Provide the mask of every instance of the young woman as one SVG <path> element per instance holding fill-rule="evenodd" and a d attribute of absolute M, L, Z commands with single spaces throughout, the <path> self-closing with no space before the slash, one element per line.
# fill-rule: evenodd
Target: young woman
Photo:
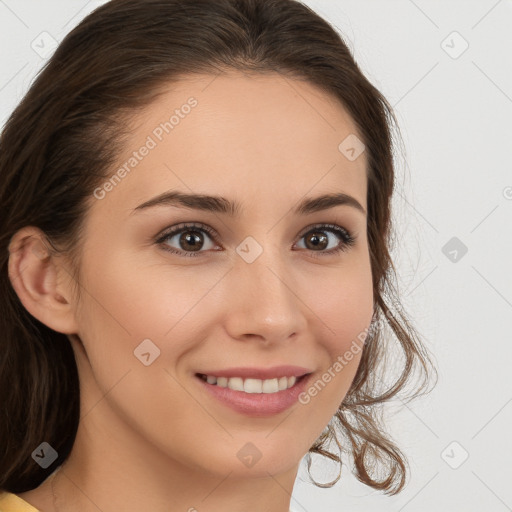
<path fill-rule="evenodd" d="M 0 140 L 0 387 L 2 410 L 0 417 L 0 508 L 4 511 L 241 511 L 289 511 L 292 491 L 301 459 L 315 453 L 339 462 L 351 456 L 359 480 L 390 495 L 401 491 L 406 481 L 406 459 L 379 422 L 378 407 L 401 390 L 417 367 L 424 378 L 415 393 L 423 392 L 433 369 L 427 351 L 403 312 L 391 278 L 394 270 L 388 250 L 392 232 L 390 210 L 394 181 L 391 107 L 363 75 L 337 31 L 309 8 L 294 0 L 112 0 L 88 16 L 65 38 L 7 122 Z M 392 339 L 402 351 L 402 367 L 387 365 Z"/>

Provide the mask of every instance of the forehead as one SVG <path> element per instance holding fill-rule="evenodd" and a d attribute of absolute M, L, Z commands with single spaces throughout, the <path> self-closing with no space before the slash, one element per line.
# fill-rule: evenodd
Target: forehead
<path fill-rule="evenodd" d="M 339 145 L 348 137 L 359 136 L 355 123 L 338 100 L 308 82 L 292 79 L 276 73 L 247 75 L 239 72 L 230 72 L 225 74 L 185 76 L 169 85 L 163 93 L 132 120 L 133 130 L 112 172 L 124 165 L 123 178 L 107 196 L 109 204 L 135 205 L 153 196 L 172 189 L 203 194 L 216 194 L 239 199 L 246 204 L 266 198 L 282 202 L 285 197 L 299 198 L 308 193 L 344 192 L 354 196 L 366 209 L 366 156 L 363 152 L 356 160 L 349 160 Z"/>

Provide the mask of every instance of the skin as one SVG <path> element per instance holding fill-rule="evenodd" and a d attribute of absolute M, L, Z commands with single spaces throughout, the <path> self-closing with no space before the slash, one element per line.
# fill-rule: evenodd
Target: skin
<path fill-rule="evenodd" d="M 163 120 L 193 96 L 199 103 L 103 200 L 93 198 L 86 218 L 81 267 L 81 301 L 74 292 L 70 263 L 63 256 L 41 257 L 41 231 L 29 226 L 19 231 L 11 240 L 9 270 L 14 289 L 29 312 L 51 328 L 68 335 L 76 355 L 81 385 L 81 420 L 73 450 L 54 480 L 58 511 L 151 511 L 282 512 L 299 505 L 290 501 L 300 461 L 327 425 L 348 391 L 360 360 L 360 352 L 307 404 L 295 403 L 290 409 L 270 417 L 249 417 L 228 408 L 207 395 L 193 376 L 198 370 L 243 366 L 301 365 L 312 370 L 315 383 L 370 325 L 373 309 L 372 282 L 365 214 L 345 204 L 301 217 L 290 212 L 300 199 L 340 191 L 355 197 L 367 211 L 366 154 L 351 162 L 338 149 L 341 140 L 358 132 L 352 119 L 337 100 L 308 83 L 271 74 L 249 76 L 234 71 L 220 76 L 199 75 L 182 79 L 134 119 L 132 135 L 118 161 L 121 166 Z M 168 190 L 216 195 L 241 202 L 244 211 L 235 217 L 174 206 L 160 206 L 132 213 L 134 207 Z M 203 223 L 216 230 L 216 241 L 204 232 L 199 257 L 173 255 L 154 241 L 163 230 L 183 222 Z M 333 232 L 319 227 L 329 239 L 329 248 L 308 249 L 307 227 L 319 223 L 337 224 L 357 236 L 354 246 L 336 254 L 319 254 L 345 242 Z M 49 478 L 37 488 L 18 495 L 43 512 L 55 511 Z M 161 355 L 145 367 L 133 352 L 147 337 L 159 348 Z M 250 235 L 264 250 L 250 265 L 235 250 Z M 262 458 L 250 468 L 242 464 L 236 453 L 249 442 L 258 448 Z M 178 235 L 164 243 L 178 250 L 191 252 Z"/>

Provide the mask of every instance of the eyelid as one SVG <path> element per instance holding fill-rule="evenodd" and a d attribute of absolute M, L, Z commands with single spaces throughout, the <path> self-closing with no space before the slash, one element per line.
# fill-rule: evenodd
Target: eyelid
<path fill-rule="evenodd" d="M 335 223 L 325 223 L 319 222 L 321 223 L 314 223 L 308 226 L 298 233 L 297 237 L 301 237 L 314 229 L 327 228 L 337 231 L 341 230 L 345 232 L 349 237 L 350 235 L 354 236 L 353 233 L 346 228 L 342 226 Z"/>
<path fill-rule="evenodd" d="M 164 229 L 158 236 L 157 234 L 156 242 L 159 243 L 166 239 L 172 234 L 177 234 L 182 231 L 188 228 L 191 229 L 197 228 L 206 231 L 216 242 L 217 233 L 214 229 L 207 225 L 200 222 L 186 222 L 174 225 Z"/>

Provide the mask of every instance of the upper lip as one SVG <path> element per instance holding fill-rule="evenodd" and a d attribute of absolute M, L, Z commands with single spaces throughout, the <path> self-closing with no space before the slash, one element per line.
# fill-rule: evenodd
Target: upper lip
<path fill-rule="evenodd" d="M 272 379 L 282 377 L 300 377 L 313 371 L 304 367 L 288 365 L 279 365 L 281 366 L 267 367 L 235 367 L 216 370 L 207 370 L 199 372 L 200 374 L 218 377 L 230 377 L 253 378 L 263 380 Z"/>

